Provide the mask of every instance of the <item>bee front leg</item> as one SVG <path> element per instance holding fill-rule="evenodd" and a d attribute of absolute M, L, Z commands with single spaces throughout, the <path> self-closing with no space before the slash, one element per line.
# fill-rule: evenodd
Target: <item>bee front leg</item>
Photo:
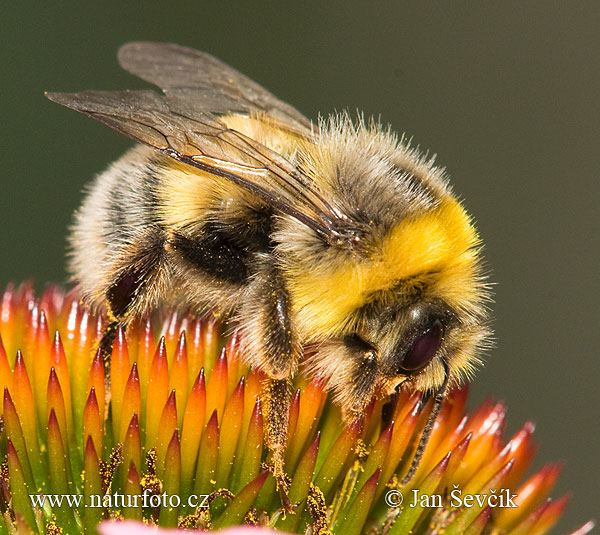
<path fill-rule="evenodd" d="M 104 329 L 102 336 L 97 347 L 97 352 L 99 352 L 104 365 L 105 379 L 105 383 L 108 388 L 110 385 L 110 375 L 109 371 L 110 367 L 110 360 L 115 339 L 119 328 L 124 328 L 124 323 L 118 319 L 110 320 L 108 324 Z"/>
<path fill-rule="evenodd" d="M 115 270 L 117 274 L 113 281 L 104 292 L 108 314 L 109 323 L 104 330 L 102 337 L 97 347 L 103 359 L 106 388 L 106 407 L 108 408 L 110 397 L 110 360 L 115 339 L 120 329 L 125 330 L 132 319 L 142 316 L 147 310 L 151 310 L 156 304 L 155 296 L 161 294 L 160 289 L 166 286 L 169 274 L 165 264 L 164 241 L 163 235 L 157 231 L 152 232 L 148 231 L 140 235 L 139 243 L 143 243 L 144 247 L 130 249 L 126 255 L 119 259 L 118 266 Z"/>
<path fill-rule="evenodd" d="M 269 378 L 265 387 L 265 395 L 266 401 L 265 405 L 267 417 L 267 425 L 266 434 L 268 446 L 272 453 L 273 457 L 273 465 L 274 475 L 278 481 L 285 481 L 284 462 L 284 451 L 287 441 L 288 419 L 291 396 L 288 379 L 277 379 Z"/>
<path fill-rule="evenodd" d="M 125 329 L 127 325 L 127 317 L 138 294 L 143 292 L 147 273 L 143 273 L 134 267 L 130 267 L 123 270 L 109 287 L 105 293 L 108 310 L 108 316 L 109 322 L 104 331 L 98 346 L 100 352 L 103 360 L 105 373 L 105 380 L 108 387 L 110 384 L 110 360 L 115 339 L 119 329 Z"/>
<path fill-rule="evenodd" d="M 250 285 L 248 295 L 238 313 L 238 323 L 245 355 L 250 364 L 264 371 L 268 377 L 264 390 L 266 418 L 266 440 L 272 455 L 273 468 L 286 508 L 290 508 L 286 493 L 286 479 L 284 469 L 284 451 L 287 441 L 289 408 L 291 399 L 290 380 L 296 372 L 301 350 L 299 341 L 293 324 L 290 319 L 289 296 L 282 277 L 270 257 L 265 257 Z"/>

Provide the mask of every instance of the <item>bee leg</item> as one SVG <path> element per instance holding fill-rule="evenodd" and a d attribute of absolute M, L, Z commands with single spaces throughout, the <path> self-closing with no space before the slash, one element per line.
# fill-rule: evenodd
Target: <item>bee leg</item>
<path fill-rule="evenodd" d="M 273 471 L 273 475 L 277 483 L 284 509 L 289 512 L 293 509 L 288 496 L 288 492 L 290 484 L 284 470 L 284 451 L 287 438 L 288 418 L 291 395 L 288 379 L 269 379 L 266 388 L 267 440 L 268 447 L 272 453 Z"/>
<path fill-rule="evenodd" d="M 115 339 L 119 329 L 126 329 L 126 315 L 143 283 L 143 276 L 137 269 L 131 268 L 123 271 L 106 291 L 106 299 L 109 306 L 109 313 L 108 311 L 109 322 L 104 331 L 98 347 L 103 359 L 105 374 L 105 380 L 108 386 L 110 386 L 110 360 Z"/>
<path fill-rule="evenodd" d="M 300 344 L 290 317 L 288 293 L 278 270 L 268 257 L 258 267 L 258 274 L 250 283 L 248 297 L 240 308 L 237 319 L 245 352 L 251 364 L 266 372 L 268 377 L 264 390 L 266 421 L 266 442 L 272 454 L 273 470 L 286 509 L 290 509 L 284 465 L 284 452 L 287 440 L 289 407 L 291 400 L 289 381 L 296 371 L 300 353 Z"/>
<path fill-rule="evenodd" d="M 448 364 L 445 360 L 442 360 L 445 376 L 441 387 L 435 394 L 434 403 L 421 436 L 408 471 L 404 476 L 401 482 L 403 486 L 407 485 L 411 480 L 415 474 L 422 458 L 441 408 L 442 403 L 444 399 L 448 385 L 450 372 Z M 422 404 L 426 403 L 430 394 L 423 395 Z"/>
<path fill-rule="evenodd" d="M 97 352 L 99 352 L 103 361 L 104 369 L 105 391 L 105 418 L 108 418 L 112 391 L 111 386 L 110 359 L 111 360 L 113 346 L 119 329 L 125 330 L 127 325 L 125 318 L 126 313 L 135 298 L 136 292 L 139 288 L 139 284 L 133 284 L 133 281 L 138 279 L 132 269 L 121 274 L 117 279 L 109 288 L 106 294 L 109 307 L 108 318 L 109 316 L 109 322 L 104 331 L 101 339 L 98 345 Z"/>
<path fill-rule="evenodd" d="M 123 324 L 119 321 L 115 320 L 109 322 L 109 323 L 104 330 L 102 337 L 98 345 L 97 351 L 99 352 L 104 365 L 105 375 L 105 381 L 108 386 L 110 386 L 110 378 L 109 367 L 112 350 L 119 327 Z"/>
<path fill-rule="evenodd" d="M 380 367 L 378 354 L 374 347 L 357 336 L 347 336 L 343 342 L 343 349 L 339 348 L 340 353 L 344 354 L 346 363 L 351 363 L 351 367 L 343 375 L 343 379 L 334 387 L 341 401 L 344 419 L 348 422 L 362 419 L 366 408 L 375 395 L 380 375 Z"/>
<path fill-rule="evenodd" d="M 109 322 L 103 333 L 97 349 L 103 358 L 106 389 L 106 406 L 108 410 L 111 395 L 110 360 L 115 339 L 120 329 L 124 332 L 128 324 L 132 311 L 140 301 L 145 301 L 144 297 L 149 293 L 147 289 L 153 284 L 153 275 L 161 264 L 164 257 L 164 239 L 159 235 L 149 235 L 142 243 L 150 244 L 130 259 L 129 267 L 124 267 L 111 285 L 106 290 L 105 295 L 109 310 L 108 314 Z"/>
<path fill-rule="evenodd" d="M 103 332 L 102 337 L 97 345 L 96 354 L 99 354 L 102 360 L 104 369 L 105 397 L 105 412 L 104 417 L 108 420 L 111 395 L 111 385 L 110 362 L 112 350 L 119 328 L 125 329 L 125 324 L 118 320 L 113 320 L 108 323 Z"/>
<path fill-rule="evenodd" d="M 104 372 L 105 394 L 104 404 L 105 410 L 104 418 L 108 420 L 111 395 L 111 386 L 110 363 L 114 341 L 121 323 L 117 320 L 109 322 L 104 331 L 95 351 L 96 355 L 100 354 L 103 364 Z"/>

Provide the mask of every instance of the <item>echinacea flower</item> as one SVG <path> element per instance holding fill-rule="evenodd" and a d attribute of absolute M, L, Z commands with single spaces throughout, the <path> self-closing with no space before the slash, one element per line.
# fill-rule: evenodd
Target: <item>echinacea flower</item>
<path fill-rule="evenodd" d="M 0 304 L 0 386 L 2 390 L 3 429 L 0 438 L 0 503 L 0 533 L 95 533 L 103 519 L 132 519 L 162 527 L 213 530 L 246 524 L 269 527 L 286 533 L 383 534 L 541 534 L 549 532 L 569 500 L 546 498 L 559 474 L 559 466 L 553 463 L 526 477 L 533 453 L 532 424 L 527 422 L 507 443 L 502 437 L 506 409 L 501 403 L 485 403 L 471 416 L 464 415 L 467 389 L 455 389 L 446 398 L 417 472 L 408 484 L 401 485 L 431 406 L 403 390 L 392 402 L 374 401 L 361 422 L 344 425 L 338 407 L 330 401 L 321 379 L 296 377 L 289 417 L 289 434 L 284 467 L 290 478 L 287 494 L 294 510 L 286 513 L 269 465 L 269 453 L 264 442 L 260 371 L 250 370 L 240 359 L 236 336 L 223 339 L 215 319 L 199 319 L 187 313 L 164 311 L 151 320 L 117 333 L 110 361 L 110 385 L 105 381 L 104 364 L 95 349 L 105 322 L 87 312 L 76 296 L 52 286 L 36 299 L 31 286 L 7 287 Z M 135 533 L 129 522 L 101 526 L 101 533 Z M 582 534 L 592 529 L 589 522 L 575 533 Z"/>

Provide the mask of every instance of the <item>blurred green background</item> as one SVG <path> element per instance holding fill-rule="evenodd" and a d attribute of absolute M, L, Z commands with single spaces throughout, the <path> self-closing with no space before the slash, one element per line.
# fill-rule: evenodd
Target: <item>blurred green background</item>
<path fill-rule="evenodd" d="M 118 68 L 115 53 L 122 42 L 139 39 L 172 41 L 208 51 L 238 68 L 311 117 L 341 109 L 363 110 L 408 133 L 422 147 L 438 154 L 438 162 L 449 170 L 455 188 L 473 214 L 486 245 L 486 255 L 495 287 L 495 345 L 473 384 L 472 405 L 489 396 L 504 399 L 509 407 L 509 433 L 531 418 L 537 423 L 536 437 L 541 446 L 535 466 L 558 458 L 567 461 L 553 496 L 572 490 L 572 501 L 560 526 L 564 531 L 598 514 L 600 502 L 599 349 L 599 221 L 600 11 L 596 2 L 500 2 L 443 4 L 415 2 L 313 2 L 266 4 L 255 2 L 131 2 L 127 4 L 69 1 L 58 7 L 29 2 L 5 4 L 2 9 L 2 102 L 2 169 L 0 201 L 0 285 L 33 277 L 40 287 L 47 281 L 64 281 L 65 234 L 85 184 L 130 145 L 129 141 L 104 126 L 44 100 L 43 90 L 121 89 L 144 86 Z"/>

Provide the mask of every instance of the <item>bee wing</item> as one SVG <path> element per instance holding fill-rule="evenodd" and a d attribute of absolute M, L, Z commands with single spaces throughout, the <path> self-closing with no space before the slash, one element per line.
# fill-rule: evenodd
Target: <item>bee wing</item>
<path fill-rule="evenodd" d="M 336 210 L 325 200 L 312 181 L 281 155 L 239 132 L 228 128 L 218 115 L 233 112 L 241 113 L 255 112 L 276 113 L 276 126 L 308 138 L 312 135 L 309 122 L 300 113 L 233 69 L 209 55 L 175 45 L 155 43 L 130 43 L 121 48 L 118 59 L 125 68 L 144 79 L 165 87 L 162 96 L 150 90 L 134 91 L 86 91 L 78 93 L 46 93 L 49 99 L 87 115 L 138 141 L 145 143 L 184 163 L 232 181 L 261 198 L 280 212 L 291 215 L 320 234 L 330 243 L 338 243 L 344 222 Z"/>
<path fill-rule="evenodd" d="M 261 86 L 230 66 L 207 53 L 170 43 L 142 42 L 131 42 L 122 46 L 118 53 L 118 59 L 122 68 L 140 78 L 161 88 L 164 93 L 192 105 L 197 109 L 208 111 L 214 114 L 258 112 L 265 112 L 278 123 L 278 127 L 300 136 L 309 137 L 313 134 L 310 121 L 293 107 L 277 98 Z"/>

